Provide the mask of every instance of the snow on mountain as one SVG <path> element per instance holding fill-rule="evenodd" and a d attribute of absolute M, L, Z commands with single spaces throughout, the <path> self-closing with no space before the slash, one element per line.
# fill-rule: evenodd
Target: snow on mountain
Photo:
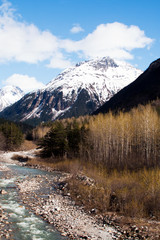
<path fill-rule="evenodd" d="M 12 120 L 17 120 L 24 121 L 30 119 L 39 119 L 39 121 L 43 121 L 54 120 L 58 118 L 64 118 L 89 114 L 93 112 L 105 102 L 109 100 L 113 95 L 136 79 L 142 72 L 141 70 L 135 68 L 128 63 L 115 61 L 109 57 L 105 57 L 100 59 L 86 61 L 76 64 L 76 66 L 65 70 L 49 83 L 42 89 L 28 94 L 23 97 L 20 101 L 20 104 L 14 104 L 14 110 L 12 107 L 3 112 L 3 116 L 11 119 Z"/>
<path fill-rule="evenodd" d="M 153 105 L 155 105 L 157 110 L 158 110 L 160 105 L 160 101 L 157 99 L 160 99 L 160 58 L 150 64 L 148 68 L 133 82 L 113 96 L 113 97 L 94 112 L 93 114 L 106 113 L 112 110 L 113 112 L 117 112 L 122 110 L 126 112 L 126 111 L 130 111 L 131 109 L 136 107 L 139 105 L 145 105 L 149 103 L 153 103 Z"/>
<path fill-rule="evenodd" d="M 0 111 L 4 110 L 7 107 L 18 101 L 18 100 L 24 96 L 24 92 L 19 88 L 15 86 L 6 86 L 0 89 Z"/>
<path fill-rule="evenodd" d="M 124 62 L 116 62 L 108 57 L 109 58 L 103 57 L 105 58 L 95 60 L 87 61 L 78 64 L 74 67 L 70 68 L 59 74 L 57 78 L 53 79 L 45 88 L 45 90 L 52 91 L 56 89 L 63 91 L 63 98 L 71 99 L 73 95 L 73 91 L 77 97 L 79 89 L 86 89 L 92 96 L 97 95 L 101 104 L 107 100 L 109 100 L 114 94 L 137 78 L 142 72 L 141 70 L 135 68 L 129 64 Z"/>

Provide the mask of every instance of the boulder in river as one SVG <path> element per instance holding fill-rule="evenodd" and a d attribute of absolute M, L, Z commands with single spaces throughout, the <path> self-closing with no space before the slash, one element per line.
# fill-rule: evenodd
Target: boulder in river
<path fill-rule="evenodd" d="M 7 193 L 4 189 L 0 189 L 0 194 L 7 194 Z"/>

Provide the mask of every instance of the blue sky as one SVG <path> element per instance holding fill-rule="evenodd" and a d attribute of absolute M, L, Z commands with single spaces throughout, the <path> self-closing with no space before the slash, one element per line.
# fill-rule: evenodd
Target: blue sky
<path fill-rule="evenodd" d="M 109 56 L 115 59 L 126 61 L 140 69 L 145 70 L 151 62 L 160 57 L 160 47 L 159 18 L 160 0 L 76 0 L 11 0 L 9 1 L 0 1 L 0 87 L 8 84 L 17 85 L 27 92 L 35 88 L 39 88 L 46 84 L 65 68 L 72 66 L 77 62 L 98 57 Z"/>

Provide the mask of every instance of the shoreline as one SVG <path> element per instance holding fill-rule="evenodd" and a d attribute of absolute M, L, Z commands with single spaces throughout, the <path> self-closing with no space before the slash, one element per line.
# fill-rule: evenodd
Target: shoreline
<path fill-rule="evenodd" d="M 31 178 L 28 177 L 24 180 L 18 180 L 15 182 L 19 191 L 19 195 L 24 205 L 37 215 L 41 217 L 46 221 L 52 225 L 64 236 L 70 239 L 91 239 L 95 240 L 99 239 L 106 240 L 117 239 L 116 237 L 117 231 L 112 227 L 105 224 L 101 224 L 97 222 L 96 218 L 86 213 L 83 208 L 76 205 L 74 201 L 71 200 L 69 194 L 64 196 L 61 190 L 58 189 L 58 184 L 67 180 L 70 176 L 69 174 L 61 173 L 61 176 L 44 175 L 39 175 L 35 177 Z M 4 162 L 8 164 L 14 164 L 29 167 L 24 163 L 20 163 L 17 161 L 11 159 L 12 156 L 16 154 L 23 154 L 18 152 L 9 152 L 7 153 L 1 153 L 1 165 Z M 37 166 L 32 166 L 32 168 L 36 168 L 42 170 L 50 172 L 56 172 L 52 170 L 54 169 Z M 9 171 L 9 167 L 7 165 L 1 167 L 0 170 Z M 44 189 L 48 189 L 47 188 L 52 190 L 48 194 L 44 195 Z"/>
<path fill-rule="evenodd" d="M 41 197 L 39 193 L 44 190 L 40 188 L 45 185 L 47 181 L 50 186 L 50 181 L 53 181 L 58 184 L 60 182 L 65 180 L 67 176 L 60 177 L 60 179 L 56 177 L 51 180 L 47 179 L 48 178 L 42 176 L 38 176 L 38 177 L 20 182 L 18 184 L 19 190 L 24 203 L 30 207 L 34 213 L 40 216 L 49 223 L 54 225 L 58 231 L 60 231 L 62 235 L 70 238 L 71 239 L 101 239 L 105 240 L 116 239 L 117 231 L 112 227 L 105 224 L 99 224 L 93 216 L 89 216 L 84 210 L 83 207 L 76 206 L 74 201 L 71 200 L 69 196 L 63 195 L 58 189 L 54 189 L 51 194 L 44 197 Z M 31 201 L 33 194 L 37 201 Z M 27 187 L 31 184 L 29 183 L 33 183 L 32 187 Z M 39 181 L 42 185 L 40 186 Z"/>
<path fill-rule="evenodd" d="M 160 240 L 160 222 L 158 221 L 146 219 L 142 219 L 127 217 L 118 214 L 114 212 L 108 212 L 105 214 L 92 214 L 84 212 L 83 206 L 79 206 L 74 204 L 75 202 L 71 200 L 69 192 L 64 191 L 65 187 L 61 191 L 59 187 L 58 187 L 53 195 L 48 201 L 40 202 L 40 204 L 47 203 L 52 203 L 45 213 L 45 209 L 39 209 L 36 211 L 36 207 L 32 209 L 35 213 L 41 216 L 50 223 L 55 225 L 60 232 L 62 231 L 62 235 L 67 236 L 64 234 L 64 230 L 69 230 L 65 226 L 61 228 L 61 225 L 57 224 L 48 216 L 50 215 L 46 212 L 52 210 L 49 208 L 52 206 L 57 208 L 52 201 L 54 197 L 60 199 L 62 203 L 67 200 L 69 206 L 71 205 L 75 205 L 76 208 L 84 213 L 88 216 L 99 226 L 101 230 L 107 228 L 111 227 L 112 231 L 112 239 L 122 240 L 126 239 L 149 240 Z M 25 166 L 50 172 L 58 172 L 51 168 L 39 165 L 33 165 L 23 164 Z M 74 236 L 72 233 L 68 235 L 71 239 L 101 239 L 108 240 L 111 238 L 101 238 L 97 236 L 97 238 L 91 237 L 86 234 L 81 238 L 76 238 L 76 232 Z M 55 182 L 59 183 L 59 184 L 63 183 L 64 184 L 67 179 L 71 177 L 71 174 L 62 173 L 64 176 L 60 179 L 55 178 Z M 59 215 L 58 214 L 58 210 L 54 211 L 55 216 Z"/>
<path fill-rule="evenodd" d="M 41 176 L 34 179 L 27 179 L 23 182 L 17 182 L 17 186 L 19 187 L 20 195 L 23 200 L 25 205 L 29 207 L 34 213 L 40 216 L 45 220 L 56 227 L 57 230 L 61 232 L 63 236 L 67 236 L 71 239 L 119 239 L 151 239 L 156 240 L 160 239 L 160 222 L 147 219 L 134 219 L 127 217 L 118 215 L 115 213 L 96 214 L 90 214 L 85 212 L 82 206 L 77 206 L 73 200 L 71 200 L 69 192 L 64 194 L 64 192 L 57 187 L 59 183 L 64 183 L 68 177 L 72 177 L 68 174 L 62 173 L 62 178 L 55 177 L 52 180 L 52 184 L 54 180 L 54 191 L 43 198 L 39 196 L 37 191 L 40 191 L 40 183 L 48 181 L 48 187 L 50 187 L 51 183 L 49 179 L 47 180 Z M 25 163 L 20 163 L 14 160 L 8 159 L 7 162 L 12 164 L 14 163 L 19 165 L 42 170 L 55 173 L 54 169 L 48 167 L 37 165 L 32 165 Z M 10 156 L 16 154 L 22 154 L 23 152 L 15 152 L 13 153 L 5 153 L 3 161 Z M 28 154 L 31 158 L 33 152 Z M 77 221 L 78 223 L 75 227 L 74 222 Z M 29 189 L 25 187 L 28 186 L 31 185 Z M 77 220 L 79 215 L 81 216 L 79 220 Z M 29 200 L 29 196 L 31 197 L 32 200 Z M 80 225 L 81 222 L 84 222 L 84 224 Z M 105 234 L 109 234 L 107 238 Z"/>

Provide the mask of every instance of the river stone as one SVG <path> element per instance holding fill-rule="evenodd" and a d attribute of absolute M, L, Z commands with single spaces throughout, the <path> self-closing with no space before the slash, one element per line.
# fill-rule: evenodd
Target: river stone
<path fill-rule="evenodd" d="M 0 192 L 0 194 L 7 194 L 7 192 L 3 189 L 1 189 Z"/>

